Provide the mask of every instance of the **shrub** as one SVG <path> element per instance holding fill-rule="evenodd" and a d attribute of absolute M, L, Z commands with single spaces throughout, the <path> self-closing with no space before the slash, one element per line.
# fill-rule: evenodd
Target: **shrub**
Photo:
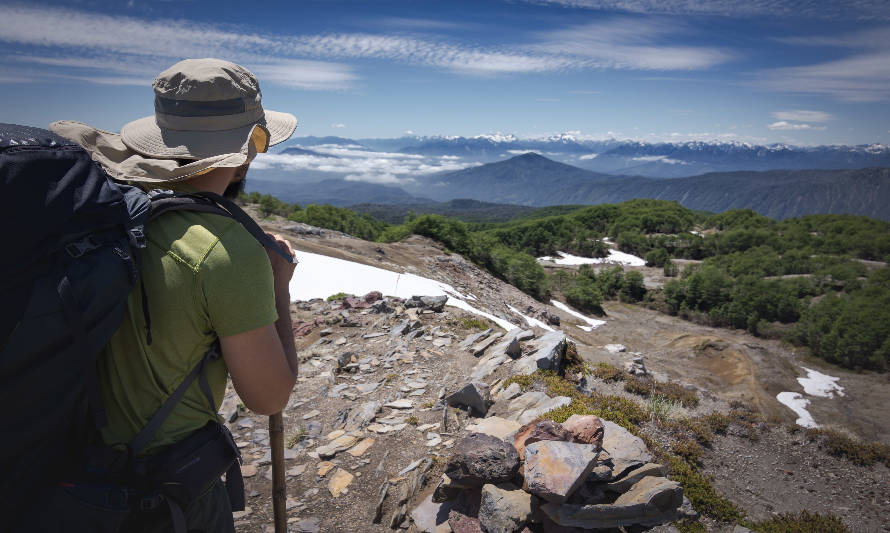
<path fill-rule="evenodd" d="M 327 297 L 326 301 L 332 302 L 330 301 L 337 301 L 345 299 L 348 295 L 346 293 L 342 292 L 338 292 Z"/>
<path fill-rule="evenodd" d="M 806 436 L 811 442 L 815 441 L 831 455 L 848 459 L 854 463 L 866 466 L 881 462 L 890 468 L 890 445 L 877 442 L 864 442 L 833 429 L 825 428 L 806 429 Z"/>
<path fill-rule="evenodd" d="M 743 518 L 743 511 L 729 500 L 718 494 L 708 479 L 682 458 L 676 455 L 668 455 L 666 461 L 670 471 L 669 477 L 682 485 L 684 494 L 690 501 L 697 511 L 719 521 L 728 522 L 737 522 Z"/>
<path fill-rule="evenodd" d="M 767 520 L 751 524 L 751 529 L 758 533 L 846 533 L 850 531 L 838 517 L 830 514 L 824 515 L 803 510 L 799 513 L 784 513 Z"/>
<path fill-rule="evenodd" d="M 629 375 L 622 370 L 614 366 L 604 362 L 599 362 L 592 370 L 592 374 L 596 377 L 606 382 L 623 381 Z"/>

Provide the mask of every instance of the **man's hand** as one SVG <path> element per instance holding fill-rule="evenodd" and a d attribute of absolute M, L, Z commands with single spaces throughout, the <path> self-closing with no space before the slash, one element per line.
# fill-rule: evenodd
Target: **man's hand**
<path fill-rule="evenodd" d="M 266 252 L 270 260 L 273 273 L 274 284 L 277 292 L 277 290 L 288 287 L 290 281 L 296 266 L 297 262 L 295 258 L 293 263 L 289 263 L 275 251 L 266 248 Z M 294 257 L 294 252 L 288 241 L 278 234 L 266 234 L 277 243 L 281 249 L 285 251 L 292 257 Z"/>

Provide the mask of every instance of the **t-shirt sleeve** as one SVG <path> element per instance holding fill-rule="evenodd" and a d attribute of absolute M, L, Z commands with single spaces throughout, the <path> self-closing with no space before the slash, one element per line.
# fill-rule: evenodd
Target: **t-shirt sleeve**
<path fill-rule="evenodd" d="M 230 226 L 219 236 L 219 240 L 208 253 L 201 270 L 201 283 L 206 302 L 211 327 L 219 337 L 231 336 L 274 323 L 278 317 L 275 306 L 272 269 L 266 251 L 250 234 L 239 225 L 235 224 Z"/>

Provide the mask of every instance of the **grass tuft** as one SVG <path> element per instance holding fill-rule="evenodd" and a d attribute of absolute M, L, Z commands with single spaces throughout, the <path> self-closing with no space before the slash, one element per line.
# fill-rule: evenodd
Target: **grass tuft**
<path fill-rule="evenodd" d="M 813 428 L 805 430 L 805 435 L 810 442 L 815 442 L 831 455 L 847 459 L 856 464 L 866 466 L 881 462 L 890 468 L 890 445 L 877 442 L 864 442 L 833 429 L 827 428 Z"/>
<path fill-rule="evenodd" d="M 839 518 L 831 514 L 823 515 L 804 510 L 799 513 L 784 513 L 770 519 L 752 524 L 751 529 L 758 533 L 848 533 L 849 529 L 843 524 Z"/>

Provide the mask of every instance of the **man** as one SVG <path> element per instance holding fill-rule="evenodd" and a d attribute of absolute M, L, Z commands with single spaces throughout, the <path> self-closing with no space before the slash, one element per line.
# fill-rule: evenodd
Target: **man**
<path fill-rule="evenodd" d="M 227 372 L 242 402 L 255 413 L 270 415 L 283 410 L 297 377 L 297 358 L 291 326 L 288 285 L 296 266 L 262 245 L 236 220 L 216 214 L 191 211 L 174 211 L 163 214 L 146 227 L 147 245 L 139 257 L 141 287 L 131 293 L 123 323 L 99 359 L 99 377 L 108 423 L 101 433 L 105 444 L 118 449 L 127 447 L 218 340 L 222 359 L 208 360 L 203 369 L 213 399 L 211 407 L 198 379 L 187 388 L 184 395 L 138 454 L 150 456 L 169 450 L 210 423 L 215 423 L 225 390 Z M 113 177 L 155 188 L 237 195 L 253 155 L 289 138 L 297 124 L 293 115 L 263 110 L 257 79 L 240 65 L 216 59 L 181 60 L 154 79 L 155 114 L 125 125 L 119 136 L 70 122 L 56 122 L 51 129 L 81 144 Z M 183 510 L 188 531 L 234 532 L 228 494 L 218 478 Z M 162 506 L 153 510 L 132 512 L 125 526 L 126 531 L 172 531 L 171 511 Z M 287 242 L 275 235 L 276 244 L 293 255 Z"/>

